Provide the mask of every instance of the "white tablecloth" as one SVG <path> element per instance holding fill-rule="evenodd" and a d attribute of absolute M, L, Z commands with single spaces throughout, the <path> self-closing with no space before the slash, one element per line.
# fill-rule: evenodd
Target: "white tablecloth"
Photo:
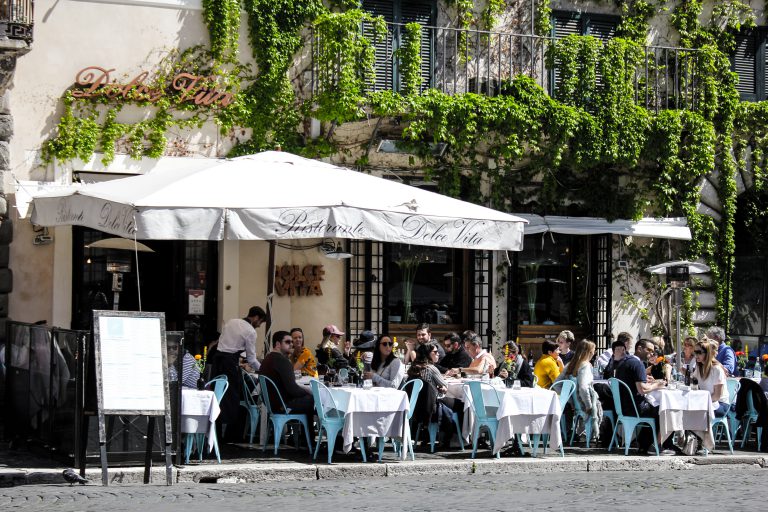
<path fill-rule="evenodd" d="M 559 426 L 560 417 L 562 413 L 558 396 L 555 392 L 541 388 L 522 388 L 518 390 L 507 388 L 483 386 L 483 397 L 486 407 L 498 407 L 496 414 L 499 424 L 494 446 L 494 453 L 500 451 L 506 442 L 511 439 L 517 434 L 549 434 L 550 447 L 556 450 L 561 444 L 561 434 Z M 475 418 L 472 406 L 473 402 L 468 386 L 464 388 L 464 423 L 462 427 L 465 439 L 469 440 L 473 430 Z"/>
<path fill-rule="evenodd" d="M 189 389 L 182 389 L 182 396 L 181 419 L 181 433 L 205 433 L 208 438 L 209 451 L 213 449 L 213 444 L 215 433 L 215 421 L 220 412 L 219 404 L 213 391 Z"/>
<path fill-rule="evenodd" d="M 687 430 L 692 431 L 702 438 L 704 447 L 710 450 L 714 449 L 714 440 L 711 425 L 714 415 L 714 410 L 709 392 L 704 390 L 690 391 L 664 389 L 654 391 L 646 395 L 648 402 L 655 406 L 659 405 L 659 434 L 662 442 L 668 438 L 673 432 Z"/>
<path fill-rule="evenodd" d="M 367 390 L 355 387 L 329 388 L 338 409 L 345 412 L 345 424 L 342 432 L 344 443 L 344 451 L 349 452 L 352 448 L 355 437 L 387 437 L 401 439 L 405 447 L 410 441 L 410 429 L 408 428 L 407 415 L 409 404 L 408 396 L 405 392 L 391 388 L 372 388 Z M 404 449 L 402 453 L 403 459 L 408 451 Z M 333 407 L 328 403 L 324 403 L 324 407 Z M 325 400 L 321 393 L 321 399 Z"/>

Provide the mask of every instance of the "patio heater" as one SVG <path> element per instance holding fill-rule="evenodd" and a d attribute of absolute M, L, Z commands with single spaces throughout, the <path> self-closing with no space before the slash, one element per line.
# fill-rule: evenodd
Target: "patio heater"
<path fill-rule="evenodd" d="M 649 267 L 645 270 L 653 274 L 664 274 L 667 283 L 674 294 L 674 304 L 676 316 L 676 367 L 678 372 L 682 371 L 681 349 L 682 345 L 681 338 L 680 313 L 682 305 L 682 298 L 683 290 L 689 286 L 689 276 L 692 274 L 701 274 L 709 271 L 710 269 L 707 265 L 700 263 L 690 262 L 683 260 L 681 261 L 672 261 Z"/>

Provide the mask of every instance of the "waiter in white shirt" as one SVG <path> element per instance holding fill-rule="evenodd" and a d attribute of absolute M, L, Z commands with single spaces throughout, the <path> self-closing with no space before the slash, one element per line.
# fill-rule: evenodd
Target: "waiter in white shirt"
<path fill-rule="evenodd" d="M 229 385 L 220 405 L 221 413 L 216 423 L 231 425 L 224 433 L 224 439 L 236 441 L 236 431 L 243 432 L 242 428 L 237 428 L 242 390 L 239 362 L 240 353 L 245 351 L 248 364 L 256 371 L 260 369 L 260 364 L 256 357 L 256 346 L 257 335 L 256 330 L 266 319 L 266 312 L 260 306 L 254 306 L 249 309 L 247 317 L 240 319 L 232 319 L 226 322 L 218 341 L 217 350 L 212 360 L 213 376 L 226 375 Z"/>

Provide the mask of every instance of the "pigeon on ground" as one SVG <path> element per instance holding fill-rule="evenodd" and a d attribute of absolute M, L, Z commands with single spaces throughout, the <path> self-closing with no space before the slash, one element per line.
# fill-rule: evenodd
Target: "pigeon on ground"
<path fill-rule="evenodd" d="M 65 481 L 70 483 L 70 487 L 76 483 L 84 485 L 89 481 L 77 473 L 73 469 L 69 468 L 63 471 L 63 477 Z"/>

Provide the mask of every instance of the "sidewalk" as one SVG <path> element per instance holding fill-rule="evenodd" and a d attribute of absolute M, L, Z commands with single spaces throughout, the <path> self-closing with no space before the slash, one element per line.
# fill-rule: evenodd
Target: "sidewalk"
<path fill-rule="evenodd" d="M 492 458 L 489 450 L 479 450 L 476 460 L 470 459 L 471 450 L 431 453 L 416 450 L 416 460 L 398 461 L 388 446 L 382 463 L 374 462 L 362 463 L 359 453 L 342 454 L 335 452 L 332 466 L 324 462 L 326 455 L 323 447 L 317 461 L 312 461 L 306 451 L 300 453 L 290 446 L 282 446 L 278 457 L 273 456 L 270 448 L 264 454 L 258 446 L 243 444 L 222 446 L 222 464 L 210 463 L 210 459 L 173 468 L 175 482 L 218 483 L 246 483 L 270 481 L 293 481 L 327 479 L 352 479 L 364 477 L 386 477 L 445 474 L 511 474 L 567 472 L 675 470 L 693 470 L 705 466 L 722 465 L 732 467 L 768 468 L 768 454 L 737 450 L 732 456 L 726 451 L 718 451 L 706 457 L 666 456 L 625 456 L 599 448 L 566 448 L 566 458 L 551 454 L 537 457 L 512 457 Z M 62 472 L 66 467 L 54 461 L 25 452 L 8 450 L 3 445 L 0 449 L 0 486 L 51 484 L 63 483 Z M 143 467 L 109 467 L 110 485 L 143 483 Z M 100 467 L 88 467 L 86 474 L 92 485 L 101 485 Z M 152 483 L 161 484 L 165 481 L 164 467 L 155 465 L 152 471 Z"/>

